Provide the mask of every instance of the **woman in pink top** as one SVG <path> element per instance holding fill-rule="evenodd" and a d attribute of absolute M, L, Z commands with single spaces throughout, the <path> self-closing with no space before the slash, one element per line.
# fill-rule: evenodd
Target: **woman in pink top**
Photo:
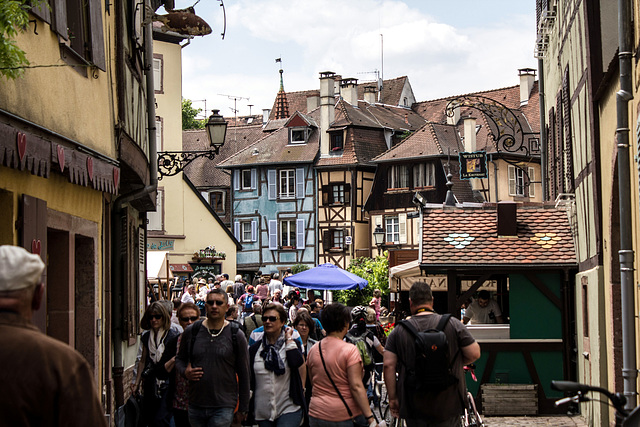
<path fill-rule="evenodd" d="M 256 296 L 261 300 L 259 301 L 264 301 L 268 296 L 269 289 L 268 285 L 264 283 L 264 279 L 260 278 L 259 283 L 256 287 Z"/>
<path fill-rule="evenodd" d="M 355 345 L 342 341 L 350 325 L 350 312 L 345 306 L 339 303 L 333 303 L 324 308 L 321 315 L 321 321 L 327 333 L 326 338 L 309 350 L 307 363 L 309 376 L 313 389 L 309 410 L 309 423 L 311 427 L 327 427 L 331 426 L 352 427 L 354 419 L 359 425 L 376 427 L 376 423 L 371 410 L 362 381 L 363 367 L 360 355 Z"/>

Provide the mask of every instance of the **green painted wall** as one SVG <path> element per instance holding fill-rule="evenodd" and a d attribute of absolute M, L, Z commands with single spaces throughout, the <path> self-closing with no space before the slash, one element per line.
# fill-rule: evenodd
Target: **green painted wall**
<path fill-rule="evenodd" d="M 561 311 L 538 290 L 524 275 L 515 274 L 509 276 L 509 293 L 510 315 L 510 339 L 530 339 L 534 338 L 545 339 L 562 339 L 562 328 Z M 547 286 L 551 292 L 559 298 L 562 284 L 560 274 L 546 274 L 536 273 L 539 280 Z"/>

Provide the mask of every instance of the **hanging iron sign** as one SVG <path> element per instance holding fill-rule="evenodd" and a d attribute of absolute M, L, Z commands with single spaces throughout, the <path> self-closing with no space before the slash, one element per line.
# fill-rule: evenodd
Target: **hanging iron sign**
<path fill-rule="evenodd" d="M 460 171 L 460 179 L 484 178 L 488 178 L 487 159 L 486 151 L 479 151 L 470 153 L 464 152 L 459 153 Z"/>

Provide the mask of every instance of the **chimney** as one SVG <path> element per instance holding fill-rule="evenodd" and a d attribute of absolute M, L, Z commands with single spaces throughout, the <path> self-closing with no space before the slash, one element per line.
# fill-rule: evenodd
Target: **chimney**
<path fill-rule="evenodd" d="M 263 125 L 267 123 L 269 120 L 271 109 L 263 109 L 262 112 L 263 112 L 262 117 L 262 121 Z"/>
<path fill-rule="evenodd" d="M 463 119 L 464 141 L 464 148 L 466 152 L 472 152 L 476 151 L 476 119 L 470 116 Z"/>
<path fill-rule="evenodd" d="M 348 103 L 353 106 L 357 106 L 358 97 L 357 96 L 357 79 L 353 78 L 346 78 L 341 80 L 341 94 L 344 100 Z"/>
<path fill-rule="evenodd" d="M 334 108 L 335 104 L 335 84 L 334 79 L 335 73 L 330 71 L 320 72 L 320 136 L 321 134 L 320 149 L 321 155 L 329 155 L 330 140 L 330 136 L 327 131 L 329 127 L 335 119 L 335 112 Z"/>
<path fill-rule="evenodd" d="M 510 201 L 497 202 L 497 232 L 498 236 L 517 236 L 517 203 Z"/>
<path fill-rule="evenodd" d="M 320 99 L 319 95 L 310 95 L 306 97 L 307 109 L 307 113 L 312 111 L 317 108 L 320 104 Z"/>
<path fill-rule="evenodd" d="M 529 68 L 525 68 L 523 69 L 519 69 L 520 87 L 520 105 L 527 105 L 535 80 L 536 70 Z"/>
<path fill-rule="evenodd" d="M 461 107 L 457 106 L 453 109 L 453 115 L 451 118 L 448 114 L 447 117 L 447 124 L 452 125 L 457 125 L 458 122 L 460 118 L 460 108 Z"/>
<path fill-rule="evenodd" d="M 364 86 L 364 101 L 370 104 L 375 104 L 377 99 L 377 92 L 375 86 Z"/>

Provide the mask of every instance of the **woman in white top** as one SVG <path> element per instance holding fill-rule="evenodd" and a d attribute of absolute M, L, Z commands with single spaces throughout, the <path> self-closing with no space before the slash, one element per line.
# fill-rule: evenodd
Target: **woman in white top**
<path fill-rule="evenodd" d="M 302 351 L 298 343 L 292 339 L 293 328 L 284 326 L 287 319 L 287 315 L 282 304 L 267 304 L 263 310 L 262 317 L 264 328 L 264 334 L 262 339 L 251 345 L 249 350 L 251 375 L 251 388 L 253 392 L 249 410 L 249 420 L 255 420 L 259 427 L 298 427 L 301 422 L 306 411 L 306 404 L 303 385 L 306 375 L 306 368 Z"/>

